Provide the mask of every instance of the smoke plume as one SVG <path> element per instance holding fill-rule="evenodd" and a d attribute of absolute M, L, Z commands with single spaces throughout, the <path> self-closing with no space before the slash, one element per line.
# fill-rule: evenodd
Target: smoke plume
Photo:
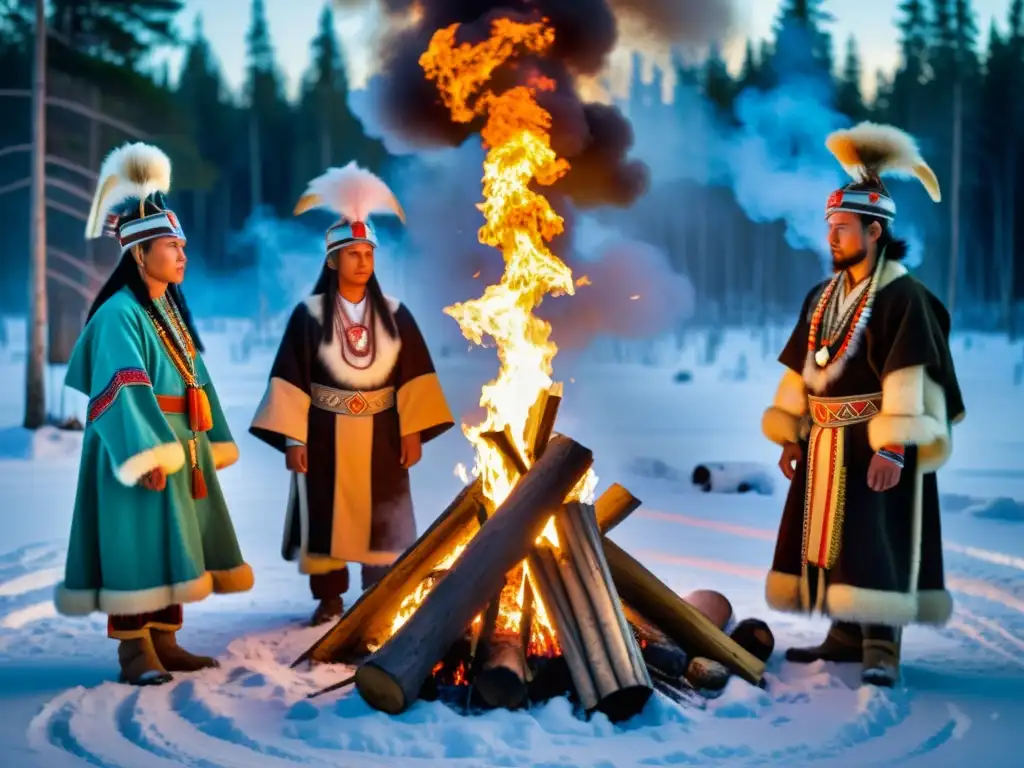
<path fill-rule="evenodd" d="M 503 16 L 529 20 L 546 18 L 555 32 L 555 44 L 542 58 L 518 58 L 495 74 L 495 87 L 511 87 L 538 72 L 556 82 L 556 90 L 539 94 L 537 99 L 552 115 L 551 139 L 554 150 L 569 161 L 572 169 L 551 190 L 566 196 L 580 209 L 605 205 L 627 206 L 648 189 L 649 171 L 645 164 L 627 156 L 635 143 L 632 128 L 617 107 L 583 102 L 574 83 L 577 76 L 599 74 L 618 39 L 620 17 L 644 23 L 647 32 L 665 42 L 706 42 L 728 33 L 733 19 L 730 0 L 699 0 L 681 3 L 676 0 L 377 0 L 386 17 L 397 20 L 380 41 L 378 72 L 352 106 L 368 130 L 381 136 L 392 151 L 458 146 L 480 129 L 483 120 L 469 124 L 454 123 L 437 94 L 435 83 L 427 80 L 418 62 L 435 31 L 455 23 L 461 24 L 460 41 L 477 41 L 488 37 L 492 19 Z M 358 0 L 343 0 L 342 5 L 355 6 Z"/>

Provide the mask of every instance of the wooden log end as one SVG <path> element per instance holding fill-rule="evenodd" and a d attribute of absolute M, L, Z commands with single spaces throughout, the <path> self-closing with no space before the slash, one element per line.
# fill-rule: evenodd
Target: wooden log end
<path fill-rule="evenodd" d="M 483 702 L 493 708 L 516 709 L 522 706 L 527 700 L 528 687 L 520 673 L 506 666 L 497 665 L 482 671 L 474 680 L 474 687 Z"/>
<path fill-rule="evenodd" d="M 367 662 L 358 668 L 355 674 L 355 681 L 356 687 L 362 698 L 375 709 L 394 715 L 402 714 L 412 702 L 407 702 L 403 688 L 397 680 L 385 670 L 379 667 L 372 662 Z"/>
<path fill-rule="evenodd" d="M 626 721 L 637 715 L 643 710 L 652 694 L 654 689 L 645 685 L 635 685 L 620 688 L 602 699 L 597 706 L 597 710 L 605 714 L 611 722 L 616 723 Z"/>

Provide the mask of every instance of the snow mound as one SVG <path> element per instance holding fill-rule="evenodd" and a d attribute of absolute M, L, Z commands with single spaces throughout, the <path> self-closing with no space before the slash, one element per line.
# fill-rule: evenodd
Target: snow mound
<path fill-rule="evenodd" d="M 34 431 L 20 427 L 12 427 L 0 429 L 0 459 L 31 460 L 52 460 L 77 459 L 81 451 L 83 431 L 64 430 L 51 426 L 45 426 Z"/>
<path fill-rule="evenodd" d="M 687 765 L 790 765 L 826 759 L 855 764 L 866 747 L 874 757 L 884 745 L 880 737 L 902 726 L 911 713 L 907 692 L 851 688 L 822 663 L 769 675 L 765 691 L 735 678 L 703 711 L 684 709 L 656 693 L 640 716 L 617 726 L 600 714 L 585 722 L 575 715 L 567 698 L 558 698 L 527 711 L 493 711 L 469 719 L 440 703 L 418 702 L 400 716 L 388 716 L 369 707 L 352 687 L 311 700 L 305 695 L 349 674 L 349 668 L 289 669 L 301 630 L 285 629 L 236 639 L 221 658 L 222 667 L 193 674 L 178 674 L 168 685 L 141 690 L 108 682 L 91 689 L 76 686 L 46 704 L 31 723 L 28 734 L 31 745 L 45 759 L 67 758 L 68 753 L 95 765 L 326 765 L 365 766 L 438 765 L 456 761 L 469 765 L 520 766 L 525 768 Z M 924 749 L 943 740 L 938 732 L 925 734 Z M 39 620 L 54 627 L 63 620 Z"/>

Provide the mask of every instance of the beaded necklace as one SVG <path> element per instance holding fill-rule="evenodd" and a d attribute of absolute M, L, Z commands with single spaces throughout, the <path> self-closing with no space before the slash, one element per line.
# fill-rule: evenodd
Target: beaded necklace
<path fill-rule="evenodd" d="M 206 498 L 208 491 L 199 462 L 197 439 L 197 433 L 207 431 L 213 427 L 212 415 L 208 398 L 198 381 L 195 362 L 197 351 L 195 344 L 176 306 L 163 295 L 146 308 L 158 336 L 173 365 L 185 382 L 185 409 L 192 437 L 188 441 L 189 456 L 192 473 L 192 496 L 196 499 Z"/>
<path fill-rule="evenodd" d="M 834 339 L 825 339 L 822 327 L 823 317 L 833 295 L 844 276 L 843 271 L 836 275 L 827 286 L 819 300 L 811 320 L 808 342 L 808 351 L 814 355 L 814 359 L 819 368 L 823 368 L 838 359 L 846 352 L 853 341 L 860 336 L 869 321 L 875 296 L 881 276 L 884 257 L 879 258 L 867 289 L 862 295 L 849 320 L 840 325 L 840 329 L 845 326 L 847 330 L 838 346 L 839 332 Z"/>

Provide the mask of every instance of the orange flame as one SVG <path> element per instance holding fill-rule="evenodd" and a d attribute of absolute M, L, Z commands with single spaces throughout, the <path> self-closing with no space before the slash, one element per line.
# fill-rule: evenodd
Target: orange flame
<path fill-rule="evenodd" d="M 500 363 L 498 376 L 482 388 L 480 404 L 487 410 L 483 423 L 462 428 L 475 450 L 476 462 L 472 473 L 481 479 L 483 496 L 491 513 L 505 500 L 520 477 L 496 446 L 481 437 L 484 433 L 508 430 L 517 451 L 528 462 L 532 460 L 529 430 L 531 409 L 551 386 L 552 361 L 558 348 L 550 339 L 551 325 L 532 314 L 546 295 L 574 295 L 575 286 L 571 270 L 546 245 L 563 231 L 563 222 L 545 197 L 530 186 L 534 182 L 548 187 L 569 171 L 569 164 L 554 153 L 550 140 L 551 116 L 536 100 L 536 91 L 554 89 L 554 81 L 534 74 L 527 83 L 496 93 L 487 87 L 495 71 L 521 50 L 540 55 L 554 43 L 554 32 L 544 21 L 530 24 L 499 18 L 492 23 L 490 38 L 476 45 L 456 44 L 457 23 L 435 33 L 419 62 L 429 80 L 433 80 L 454 121 L 466 123 L 485 116 L 481 137 L 488 151 L 483 166 L 483 202 L 478 205 L 487 221 L 477 234 L 480 242 L 500 250 L 506 266 L 499 284 L 487 286 L 481 297 L 445 308 L 471 342 L 483 347 L 485 335 L 493 338 Z M 527 581 L 532 581 L 526 561 L 512 571 L 499 601 L 498 632 L 519 632 L 523 617 Z M 540 655 L 558 652 L 555 632 L 534 584 L 528 652 Z M 436 580 L 427 578 L 402 604 L 392 621 L 391 632 L 397 631 L 421 604 Z M 590 501 L 598 479 L 591 469 L 568 497 Z M 537 541 L 559 546 L 552 516 Z M 434 573 L 450 568 L 464 548 L 463 543 L 439 563 Z M 578 284 L 590 284 L 585 275 Z"/>

